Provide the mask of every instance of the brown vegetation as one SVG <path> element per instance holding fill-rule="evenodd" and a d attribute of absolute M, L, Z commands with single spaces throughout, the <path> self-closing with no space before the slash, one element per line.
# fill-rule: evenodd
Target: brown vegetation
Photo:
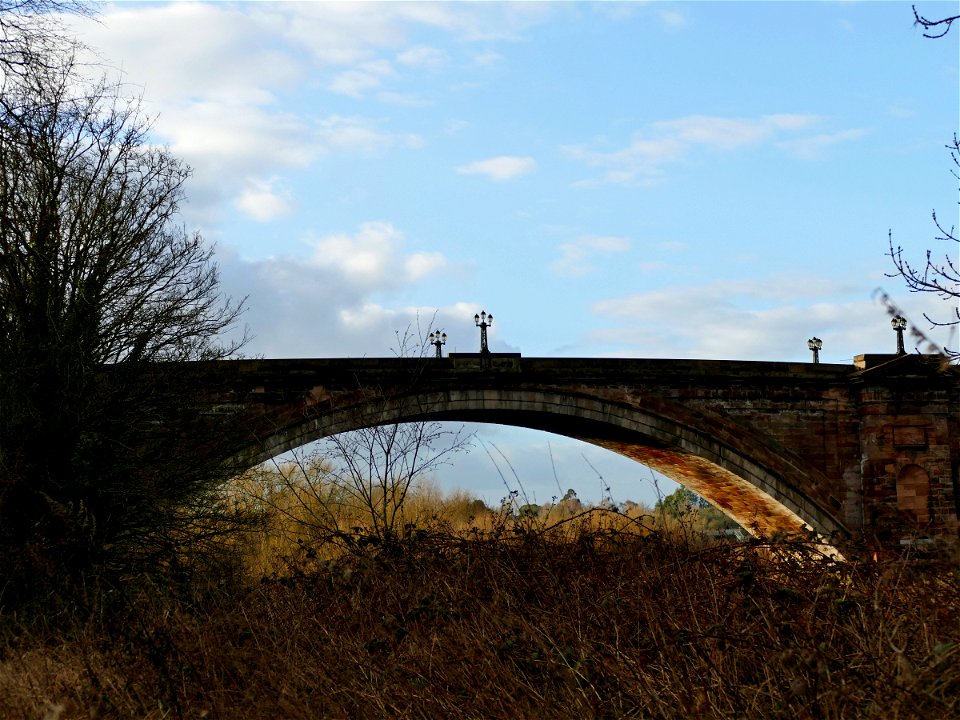
<path fill-rule="evenodd" d="M 288 557 L 289 572 L 248 582 L 222 568 L 219 581 L 163 588 L 137 582 L 137 593 L 61 628 L 7 628 L 0 666 L 0 718 L 144 717 L 345 718 L 421 717 L 508 718 L 535 717 L 938 718 L 956 716 L 960 687 L 960 579 L 954 562 L 925 560 L 840 564 L 800 545 L 698 543 L 645 530 L 635 521 L 594 522 L 589 515 L 550 527 L 523 520 L 492 522 L 492 529 L 451 533 L 409 529 L 405 536 L 321 562 L 306 551 Z"/>

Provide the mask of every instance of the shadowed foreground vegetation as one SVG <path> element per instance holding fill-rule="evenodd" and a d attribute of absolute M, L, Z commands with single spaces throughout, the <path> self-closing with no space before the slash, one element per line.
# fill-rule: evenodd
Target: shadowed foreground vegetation
<path fill-rule="evenodd" d="M 603 523 L 585 515 L 551 527 L 507 520 L 487 530 L 431 532 L 409 528 L 406 536 L 327 560 L 308 547 L 287 559 L 287 571 L 251 581 L 230 561 L 202 582 L 152 584 L 138 578 L 118 594 L 50 624 L 20 624 L 7 616 L 0 668 L 0 718 L 236 718 L 382 718 L 386 717 L 541 718 L 661 717 L 666 718 L 945 718 L 960 715 L 960 582 L 955 561 L 927 560 L 838 563 L 805 546 L 752 543 L 707 545 L 679 532 L 648 532 L 634 522 Z"/>
<path fill-rule="evenodd" d="M 223 463 L 243 429 L 223 421 L 217 436 L 196 406 L 189 378 L 148 371 L 171 362 L 232 358 L 243 342 L 227 340 L 242 307 L 223 296 L 211 246 L 179 223 L 189 167 L 152 141 L 149 120 L 121 86 L 88 75 L 60 15 L 90 7 L 70 0 L 0 2 L 0 390 L 0 719 L 61 720 L 76 718 L 946 718 L 960 716 L 960 585 L 955 558 L 838 563 L 809 545 L 708 543 L 694 533 L 685 496 L 660 504 L 673 521 L 648 524 L 642 513 L 583 513 L 569 493 L 546 511 L 510 496 L 507 509 L 491 513 L 471 502 L 418 505 L 407 490 L 440 459 L 463 448 L 460 437 L 430 423 L 367 429 L 332 440 L 336 463 L 305 464 L 244 486 L 228 487 L 237 469 Z M 912 290 L 956 297 L 954 264 L 912 266 L 890 238 L 893 267 Z M 915 13 L 916 21 L 935 34 L 957 18 L 930 21 Z M 944 240 L 958 239 L 933 217 Z"/>

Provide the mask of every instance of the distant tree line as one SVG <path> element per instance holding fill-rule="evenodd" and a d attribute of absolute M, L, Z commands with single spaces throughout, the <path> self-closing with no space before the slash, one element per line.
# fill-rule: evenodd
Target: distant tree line
<path fill-rule="evenodd" d="M 707 531 L 735 530 L 741 528 L 735 521 L 702 497 L 687 488 L 680 486 L 672 494 L 661 497 L 657 502 L 655 508 L 655 514 L 664 515 L 675 520 L 699 520 Z"/>

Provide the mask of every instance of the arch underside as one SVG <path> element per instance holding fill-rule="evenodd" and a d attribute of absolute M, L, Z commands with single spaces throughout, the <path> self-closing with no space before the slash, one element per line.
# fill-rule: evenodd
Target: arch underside
<path fill-rule="evenodd" d="M 824 539 L 847 535 L 843 525 L 801 491 L 804 484 L 813 482 L 799 460 L 781 448 L 771 454 L 769 440 L 738 427 L 737 444 L 721 442 L 694 424 L 679 405 L 666 415 L 660 402 L 658 412 L 588 396 L 579 396 L 548 391 L 462 390 L 359 400 L 345 407 L 312 406 L 302 420 L 272 433 L 250 457 L 252 465 L 324 437 L 365 427 L 413 421 L 451 421 L 493 423 L 531 428 L 567 436 L 605 448 L 646 465 L 699 494 L 755 535 L 809 536 L 811 530 Z"/>

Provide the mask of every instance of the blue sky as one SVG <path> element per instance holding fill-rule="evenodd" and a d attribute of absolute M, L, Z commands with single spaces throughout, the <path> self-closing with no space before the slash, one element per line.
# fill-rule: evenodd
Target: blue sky
<path fill-rule="evenodd" d="M 107 3 L 96 21 L 73 19 L 76 29 L 155 114 L 154 136 L 194 167 L 183 220 L 217 245 L 226 290 L 249 299 L 246 321 L 254 337 L 246 352 L 271 357 L 388 356 L 397 330 L 435 318 L 455 352 L 479 348 L 473 314 L 484 308 L 496 316 L 490 347 L 531 356 L 697 357 L 722 359 L 807 360 L 809 336 L 823 338 L 823 361 L 849 363 L 857 353 L 893 351 L 895 338 L 872 291 L 882 285 L 922 330 L 924 310 L 942 316 L 951 310 L 939 300 L 905 293 L 885 256 L 888 231 L 917 258 L 935 243 L 930 213 L 956 218 L 958 193 L 945 146 L 958 130 L 960 33 L 928 41 L 914 25 L 910 2 L 399 3 L 176 3 Z M 546 444 L 550 443 L 562 485 L 594 498 L 600 492 L 595 466 L 618 498 L 650 498 L 647 470 L 599 450 L 542 434 L 488 427 L 479 434 L 509 456 L 529 493 L 544 501 L 557 492 Z M 485 453 L 478 449 L 442 477 L 496 501 L 504 488 Z M 918 3 L 928 18 L 956 14 L 957 3 Z M 941 331 L 933 337 L 955 348 L 958 342 Z"/>

